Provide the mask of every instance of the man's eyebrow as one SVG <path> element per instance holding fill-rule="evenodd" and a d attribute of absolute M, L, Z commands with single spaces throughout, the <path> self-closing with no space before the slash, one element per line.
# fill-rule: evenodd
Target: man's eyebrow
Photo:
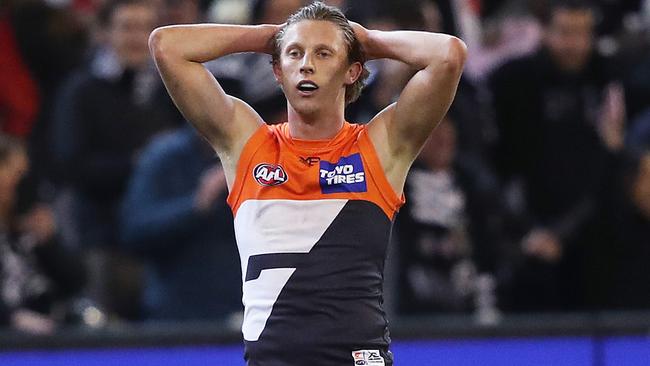
<path fill-rule="evenodd" d="M 324 49 L 334 53 L 335 52 L 336 52 L 334 48 L 326 44 L 321 43 L 314 46 L 314 49 L 318 50 L 322 50 Z M 299 42 L 295 42 L 295 41 L 286 45 L 285 48 L 286 49 L 298 48 L 302 49 L 306 48 Z"/>
<path fill-rule="evenodd" d="M 333 52 L 335 52 L 335 49 L 328 45 L 324 44 L 317 44 L 315 47 L 315 49 L 320 50 L 324 49 Z"/>
<path fill-rule="evenodd" d="M 298 48 L 304 48 L 301 43 L 295 41 L 290 43 L 285 46 L 285 49 Z"/>

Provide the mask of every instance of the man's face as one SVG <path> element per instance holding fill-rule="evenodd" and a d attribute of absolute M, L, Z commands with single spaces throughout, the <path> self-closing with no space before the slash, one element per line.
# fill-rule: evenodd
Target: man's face
<path fill-rule="evenodd" d="M 552 57 L 562 70 L 572 72 L 576 72 L 581 70 L 585 66 L 592 51 L 594 34 L 594 16 L 592 11 L 588 10 L 578 10 L 557 8 L 553 13 L 551 21 L 546 30 L 544 41 Z"/>
<path fill-rule="evenodd" d="M 331 108 L 345 101 L 345 87 L 355 81 L 360 75 L 362 68 L 360 63 L 348 64 L 348 53 L 341 29 L 333 23 L 326 21 L 315 21 L 305 20 L 291 25 L 286 31 L 282 43 L 279 61 L 274 67 L 276 77 L 293 109 L 302 114 L 310 115 L 326 108 Z"/>
<path fill-rule="evenodd" d="M 108 32 L 110 44 L 115 51 L 121 63 L 126 67 L 138 68 L 145 64 L 149 58 L 148 39 L 150 33 L 156 25 L 156 13 L 153 7 L 143 4 L 130 4 L 120 6 L 115 9 L 110 21 Z"/>

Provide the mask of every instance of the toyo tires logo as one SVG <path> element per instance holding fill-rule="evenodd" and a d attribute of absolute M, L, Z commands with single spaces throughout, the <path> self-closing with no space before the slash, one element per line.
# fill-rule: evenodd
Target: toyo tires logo
<path fill-rule="evenodd" d="M 357 153 L 349 156 L 342 157 L 336 162 L 332 162 L 320 160 L 319 179 L 321 190 L 323 194 L 350 192 L 367 192 L 366 178 L 363 163 L 360 154 Z"/>
<path fill-rule="evenodd" d="M 265 163 L 262 163 L 257 165 L 254 169 L 253 174 L 254 179 L 262 186 L 276 186 L 284 183 L 288 180 L 288 176 L 284 170 L 281 165 L 277 165 Z"/>

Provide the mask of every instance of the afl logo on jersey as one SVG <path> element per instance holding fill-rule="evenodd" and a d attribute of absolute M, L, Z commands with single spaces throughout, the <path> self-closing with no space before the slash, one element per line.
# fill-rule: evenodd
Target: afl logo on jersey
<path fill-rule="evenodd" d="M 253 172 L 254 179 L 262 186 L 276 186 L 284 183 L 288 180 L 288 176 L 284 170 L 281 165 L 276 165 L 265 163 L 261 163 L 256 166 Z"/>

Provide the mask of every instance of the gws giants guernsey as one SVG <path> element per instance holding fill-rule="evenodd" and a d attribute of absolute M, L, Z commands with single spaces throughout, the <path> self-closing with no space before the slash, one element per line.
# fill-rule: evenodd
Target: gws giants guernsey
<path fill-rule="evenodd" d="M 228 201 L 233 211 L 236 236 L 242 265 L 244 314 L 243 333 L 246 348 L 245 357 L 249 366 L 283 366 L 306 365 L 331 366 L 373 365 L 380 366 L 392 364 L 388 350 L 389 339 L 382 294 L 383 269 L 393 218 L 403 199 L 396 194 L 387 180 L 367 132 L 367 126 L 347 123 L 332 140 L 300 140 L 291 138 L 287 124 L 260 127 L 247 142 L 240 157 L 235 180 Z"/>

